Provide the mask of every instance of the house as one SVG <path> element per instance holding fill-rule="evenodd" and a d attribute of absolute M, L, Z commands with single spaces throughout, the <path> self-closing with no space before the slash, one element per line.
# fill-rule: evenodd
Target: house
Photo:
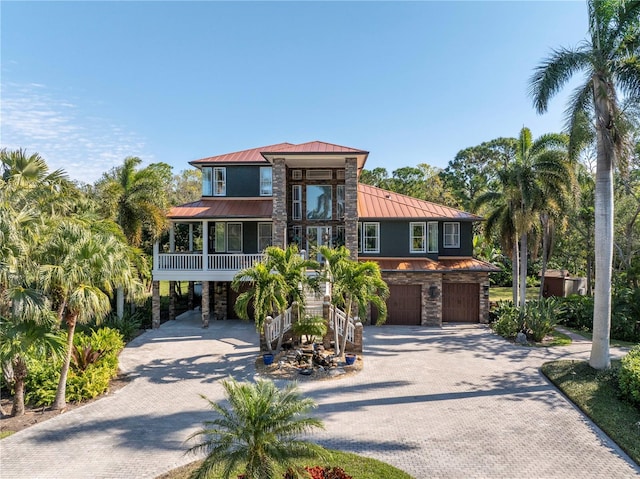
<path fill-rule="evenodd" d="M 368 151 L 317 141 L 300 144 L 283 143 L 195 160 L 189 163 L 202 171 L 202 197 L 199 201 L 172 208 L 168 215 L 171 225 L 168 251 L 160 251 L 157 243 L 154 249 L 153 274 L 153 324 L 158 327 L 160 319 L 159 281 L 189 281 L 191 292 L 195 281 L 202 284 L 202 323 L 207 326 L 210 315 L 218 319 L 235 318 L 233 307 L 238 294 L 228 286 L 237 271 L 260 260 L 263 249 L 270 245 L 285 247 L 293 242 L 310 255 L 318 245 L 345 245 L 351 252 L 353 259 L 377 261 L 390 290 L 387 324 L 439 326 L 444 322 L 485 322 L 488 316 L 489 300 L 489 273 L 498 269 L 472 256 L 472 224 L 482 219 L 476 215 L 359 183 L 358 179 L 368 157 Z M 378 311 L 372 310 L 368 319 L 375 320 Z"/>

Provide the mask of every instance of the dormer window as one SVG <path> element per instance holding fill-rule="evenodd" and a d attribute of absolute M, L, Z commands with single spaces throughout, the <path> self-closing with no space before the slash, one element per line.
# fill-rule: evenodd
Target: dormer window
<path fill-rule="evenodd" d="M 202 196 L 226 196 L 226 167 L 202 167 Z"/>

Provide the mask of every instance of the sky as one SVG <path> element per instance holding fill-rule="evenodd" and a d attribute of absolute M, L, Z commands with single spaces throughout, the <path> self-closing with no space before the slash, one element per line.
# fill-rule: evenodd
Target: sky
<path fill-rule="evenodd" d="M 516 137 L 523 126 L 531 128 L 534 137 L 563 130 L 565 105 L 572 83 L 550 103 L 548 114 L 537 115 L 527 90 L 534 68 L 557 47 L 576 47 L 588 34 L 585 1 L 509 1 L 319 2 L 111 1 L 34 2 L 0 1 L 0 147 L 40 153 L 52 169 L 63 168 L 73 180 L 91 183 L 129 156 L 139 156 L 144 163 L 167 162 L 177 173 L 190 167 L 191 160 L 282 142 L 299 143 L 318 140 L 370 151 L 366 168 L 384 167 L 390 173 L 397 168 L 425 163 L 444 169 L 460 150 L 500 137 Z"/>

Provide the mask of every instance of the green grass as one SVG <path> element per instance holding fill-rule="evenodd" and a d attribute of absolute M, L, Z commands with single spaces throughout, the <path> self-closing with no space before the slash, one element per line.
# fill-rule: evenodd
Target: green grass
<path fill-rule="evenodd" d="M 512 287 L 497 287 L 491 286 L 489 292 L 490 296 L 489 298 L 491 302 L 501 301 L 512 300 Z M 535 287 L 528 287 L 526 293 L 526 299 L 538 299 L 539 287 Z"/>
<path fill-rule="evenodd" d="M 351 475 L 356 479 L 412 479 L 412 476 L 394 467 L 380 461 L 360 456 L 354 454 L 331 450 L 332 460 L 325 464 L 321 461 L 305 460 L 298 461 L 298 466 L 312 466 L 316 465 L 341 467 L 347 474 Z M 187 479 L 192 471 L 198 467 L 201 461 L 197 461 L 173 470 L 156 478 L 159 479 Z M 235 479 L 242 471 L 237 469 L 230 477 Z M 277 479 L 282 478 L 282 471 L 274 477 Z M 219 479 L 220 476 L 215 476 L 210 479 Z"/>
<path fill-rule="evenodd" d="M 555 346 L 563 346 L 570 345 L 572 342 L 571 338 L 567 335 L 561 332 L 555 330 L 550 334 L 554 338 L 550 342 L 543 345 L 548 347 Z"/>
<path fill-rule="evenodd" d="M 2 439 L 6 437 L 10 436 L 15 433 L 15 431 L 7 430 L 2 430 L 4 431 L 0 431 L 0 439 Z"/>
<path fill-rule="evenodd" d="M 562 360 L 546 363 L 542 367 L 542 372 L 575 404 L 588 416 L 637 463 L 640 464 L 640 411 L 632 405 L 618 398 L 617 370 L 620 365 L 620 361 L 612 361 L 612 369 L 607 371 L 598 371 L 590 367 L 587 362 Z"/>
<path fill-rule="evenodd" d="M 620 347 L 634 347 L 637 343 L 619 340 L 611 339 L 610 344 L 611 346 Z M 592 338 L 592 332 L 588 331 L 571 328 L 565 328 L 589 340 L 593 339 Z"/>
<path fill-rule="evenodd" d="M 169 281 L 160 281 L 160 296 L 169 296 Z M 188 292 L 188 281 L 182 281 L 180 283 L 182 290 L 182 294 L 186 296 Z M 177 284 L 176 286 L 176 290 L 178 288 Z"/>

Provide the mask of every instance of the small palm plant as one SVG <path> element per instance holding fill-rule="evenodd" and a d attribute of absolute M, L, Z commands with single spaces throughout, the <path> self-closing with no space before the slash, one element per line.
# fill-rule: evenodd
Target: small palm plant
<path fill-rule="evenodd" d="M 294 459 L 303 458 L 324 458 L 328 452 L 316 444 L 297 439 L 297 435 L 318 428 L 323 428 L 322 422 L 306 414 L 316 406 L 312 399 L 302 397 L 293 383 L 281 390 L 270 381 L 259 381 L 255 383 L 239 383 L 234 380 L 222 381 L 230 407 L 217 404 L 202 396 L 219 416 L 212 420 L 203 422 L 204 428 L 190 436 L 189 440 L 197 439 L 203 441 L 187 450 L 192 453 L 206 452 L 207 456 L 200 467 L 191 475 L 191 479 L 203 479 L 221 473 L 223 478 L 228 479 L 236 468 L 245 466 L 244 475 L 246 479 L 269 479 L 274 478 L 276 463 L 284 468 L 291 466 Z"/>

